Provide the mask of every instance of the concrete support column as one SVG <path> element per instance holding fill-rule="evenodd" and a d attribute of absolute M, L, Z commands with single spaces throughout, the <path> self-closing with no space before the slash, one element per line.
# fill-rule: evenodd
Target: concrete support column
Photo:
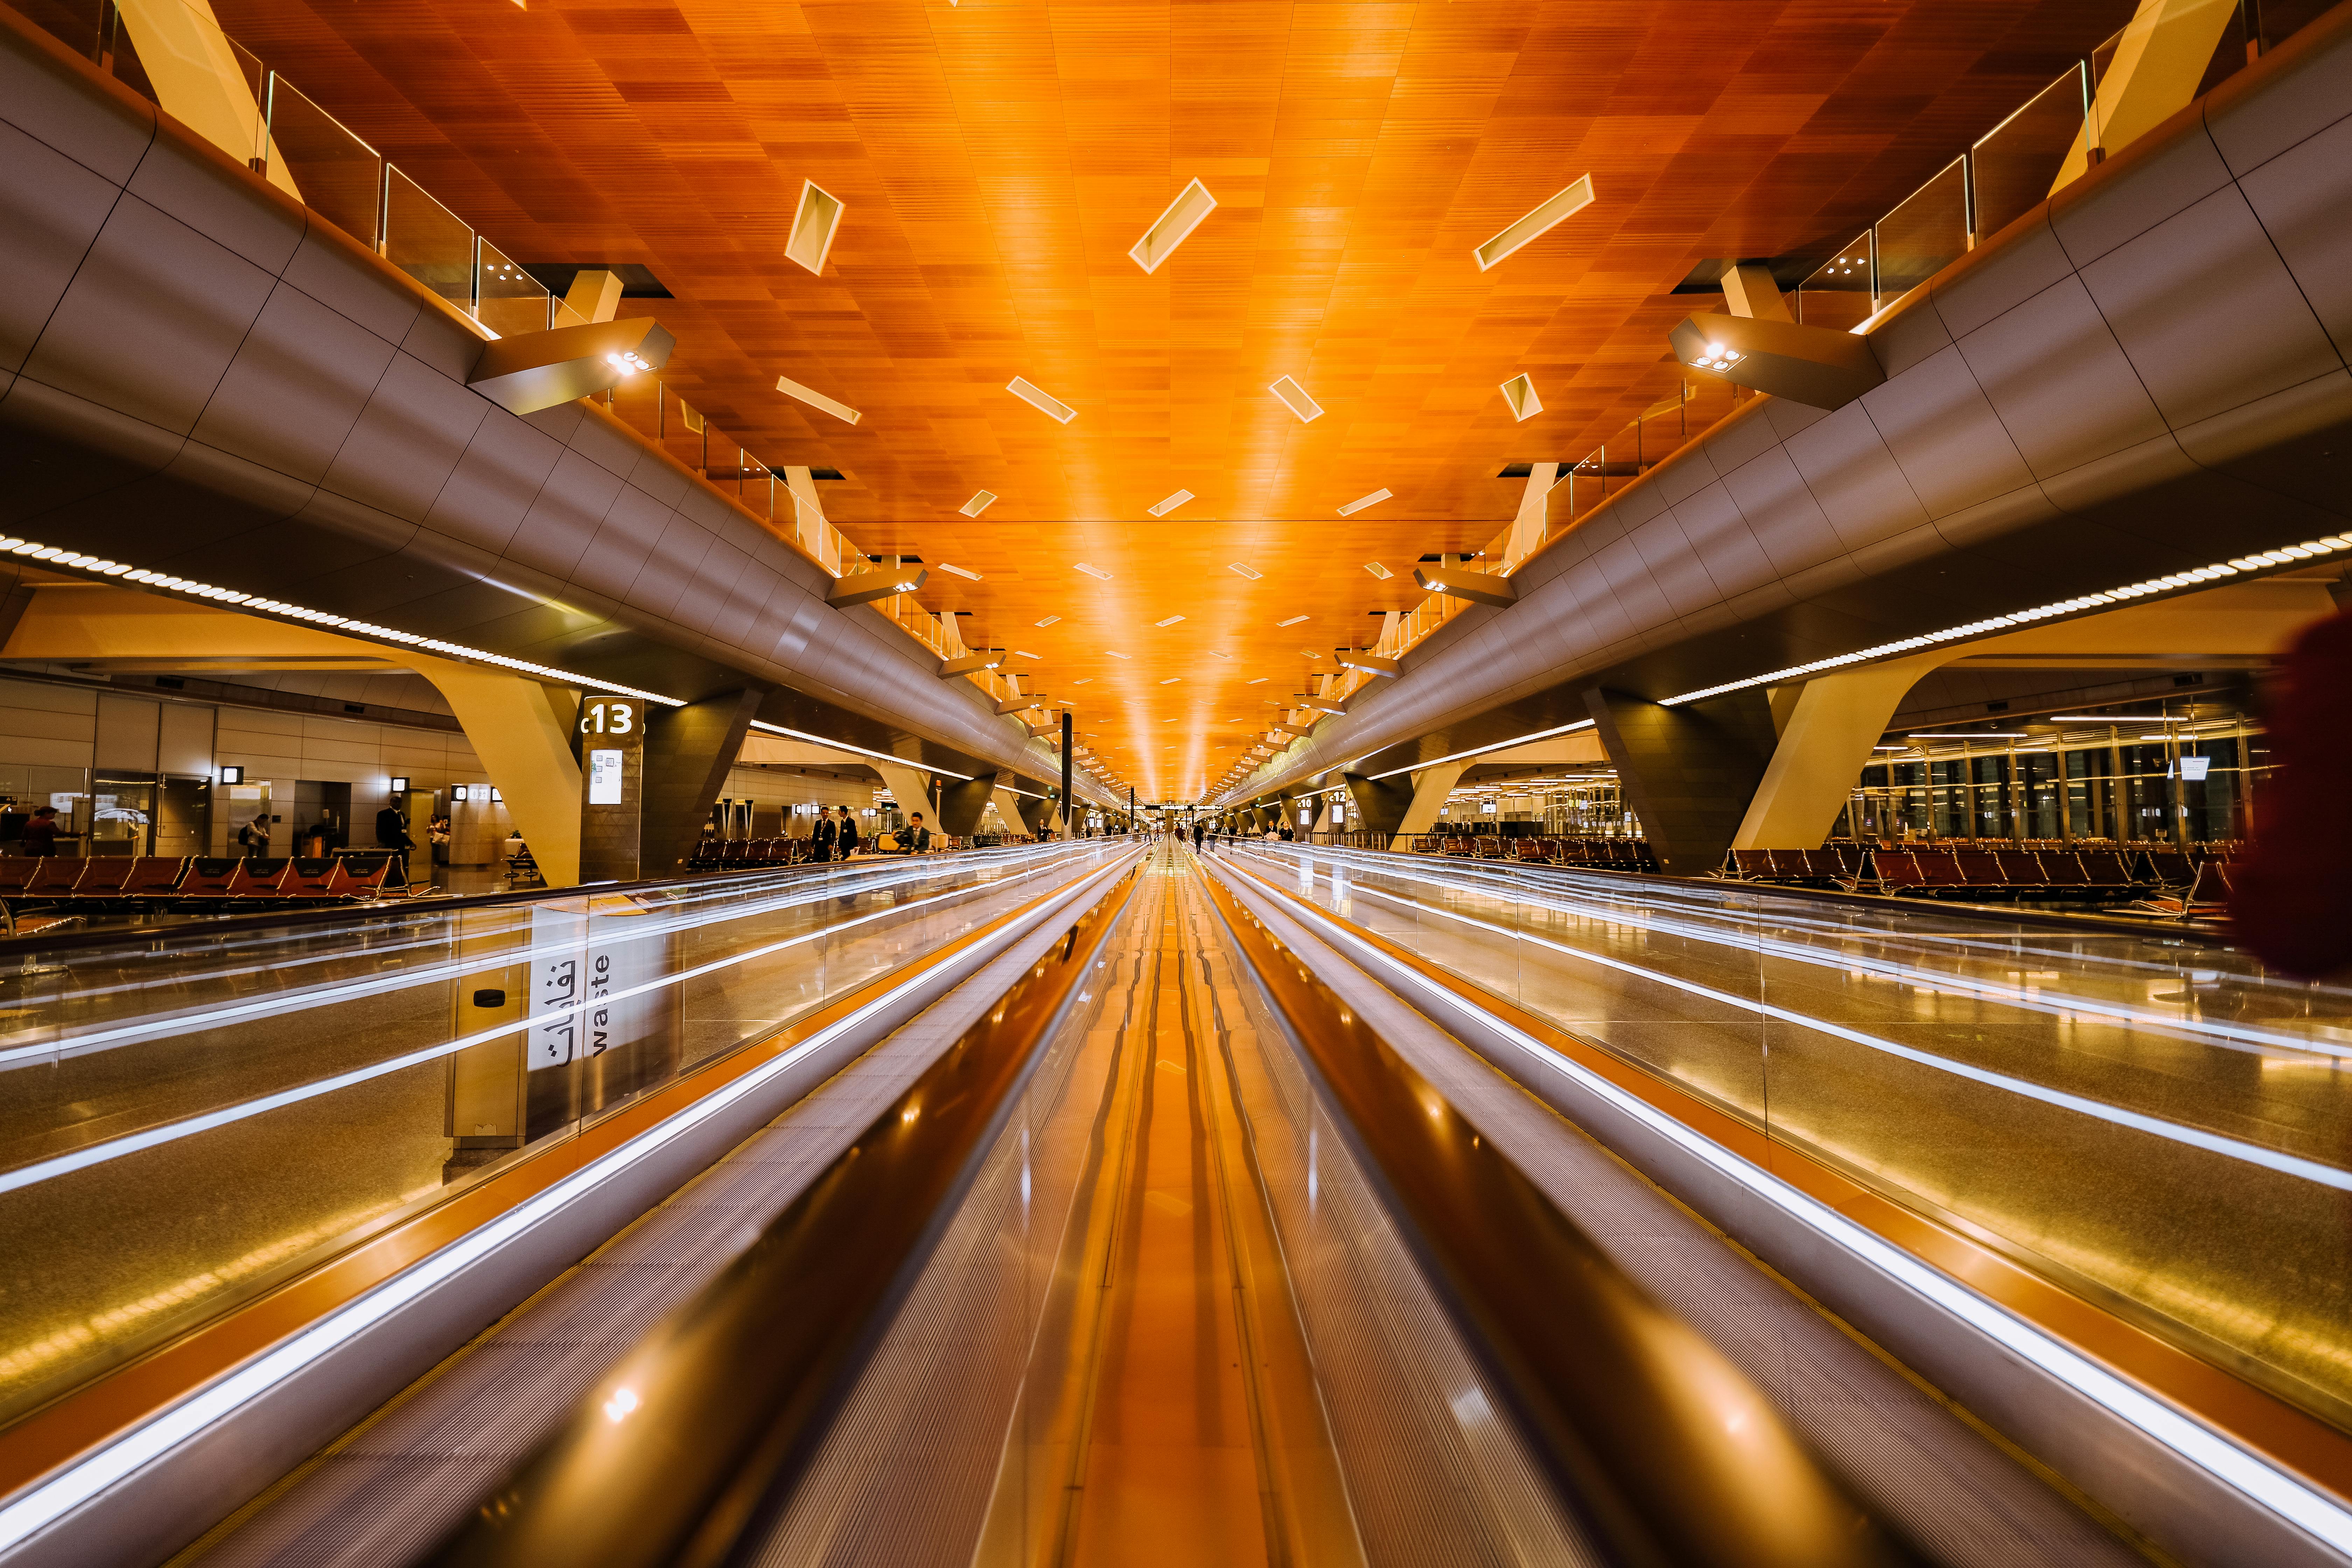
<path fill-rule="evenodd" d="M 706 827 L 709 811 L 740 751 L 765 689 L 751 688 L 711 697 L 681 708 L 652 710 L 644 748 L 642 875 L 650 879 L 679 874 Z"/>
<path fill-rule="evenodd" d="M 1377 780 L 1359 775 L 1342 773 L 1342 779 L 1365 832 L 1394 837 L 1411 809 L 1413 797 L 1411 786 L 1393 778 Z"/>
<path fill-rule="evenodd" d="M 930 792 L 925 773 L 907 764 L 877 761 L 869 763 L 880 773 L 884 784 L 893 796 L 902 816 L 920 811 L 934 832 L 939 828 L 940 815 Z"/>
<path fill-rule="evenodd" d="M 1436 822 L 1440 811 L 1451 791 L 1471 763 L 1465 761 L 1434 764 L 1412 775 L 1413 794 L 1391 839 L 1391 848 L 1400 850 L 1407 847 L 1403 840 L 1429 833 Z"/>
<path fill-rule="evenodd" d="M 995 774 L 985 774 L 971 780 L 942 783 L 938 798 L 939 811 L 935 828 L 954 837 L 969 837 L 977 831 L 991 797 L 998 793 Z"/>
<path fill-rule="evenodd" d="M 1779 740 L 1729 847 L 1738 848 L 1820 848 L 1903 698 L 1920 679 L 1950 656 L 1939 651 L 1813 678 L 1788 697 L 1776 691 L 1771 706 L 1784 710 Z"/>
<path fill-rule="evenodd" d="M 418 660 L 418 668 L 448 701 L 472 749 L 495 783 L 550 888 L 574 886 L 580 881 L 581 776 L 571 742 L 576 699 L 567 691 L 559 696 L 535 679 L 452 662 Z"/>
<path fill-rule="evenodd" d="M 1023 808 L 1026 797 L 1015 794 L 1012 788 L 999 783 L 993 789 L 992 797 L 1008 830 L 1034 832 L 1028 815 Z M 1041 815 L 1045 802 L 1034 802 Z"/>
<path fill-rule="evenodd" d="M 1664 871 L 1693 877 L 1713 872 L 1722 862 L 1775 750 L 1769 704 L 1760 689 L 1731 693 L 1702 702 L 1667 708 L 1630 694 L 1596 689 L 1585 692 L 1586 701 L 1628 802 L 1639 816 L 1644 836 Z"/>

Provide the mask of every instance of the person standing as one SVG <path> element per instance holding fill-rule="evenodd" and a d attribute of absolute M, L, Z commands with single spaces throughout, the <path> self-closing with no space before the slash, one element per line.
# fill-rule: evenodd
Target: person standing
<path fill-rule="evenodd" d="M 860 827 L 851 808 L 843 806 L 838 808 L 840 814 L 836 839 L 837 858 L 845 861 L 857 853 L 862 837 Z"/>
<path fill-rule="evenodd" d="M 1204 825 L 1200 819 L 1195 819 L 1192 826 L 1192 847 L 1196 855 L 1202 852 L 1204 837 Z"/>
<path fill-rule="evenodd" d="M 837 826 L 828 808 L 820 806 L 812 831 L 812 860 L 818 862 L 826 862 L 833 858 L 838 833 Z"/>
<path fill-rule="evenodd" d="M 392 862 L 397 872 L 396 882 L 404 887 L 408 882 L 408 867 L 407 851 L 415 847 L 415 842 L 408 831 L 405 816 L 394 805 L 388 805 L 377 813 L 375 826 L 377 847 L 389 850 Z"/>
<path fill-rule="evenodd" d="M 52 858 L 58 854 L 58 843 L 60 838 L 76 838 L 78 835 L 59 831 L 57 808 L 52 805 L 43 805 L 36 810 L 24 829 L 21 841 L 24 854 L 35 858 Z"/>
<path fill-rule="evenodd" d="M 271 821 L 268 813 L 257 813 L 247 825 L 239 830 L 238 841 L 247 858 L 260 859 L 268 858 Z"/>

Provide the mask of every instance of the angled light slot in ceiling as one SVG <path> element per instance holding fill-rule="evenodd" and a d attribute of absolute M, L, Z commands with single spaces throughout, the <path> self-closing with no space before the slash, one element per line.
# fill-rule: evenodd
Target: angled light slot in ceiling
<path fill-rule="evenodd" d="M 1080 562 L 1074 563 L 1074 569 L 1082 574 L 1101 581 L 1111 581 L 1114 574 L 1089 563 Z"/>
<path fill-rule="evenodd" d="M 1041 628 L 1050 626 L 1062 619 L 1058 615 L 1045 616 L 1033 624 L 1036 626 Z"/>
<path fill-rule="evenodd" d="M 1023 377 L 1015 375 L 1007 384 L 1006 390 L 1065 426 L 1076 417 L 1077 410 L 1054 397 Z"/>
<path fill-rule="evenodd" d="M 1499 387 L 1516 419 L 1521 422 L 1541 412 L 1542 405 L 1530 377 L 1523 373 Z"/>
<path fill-rule="evenodd" d="M 1186 617 L 1180 614 L 1168 616 L 1155 622 L 1155 626 L 1164 628 L 1183 621 Z"/>
<path fill-rule="evenodd" d="M 1196 177 L 1174 199 L 1128 253 L 1147 274 L 1152 273 L 1193 231 L 1218 204 Z"/>
<path fill-rule="evenodd" d="M 787 258 L 814 274 L 822 273 L 845 208 L 842 201 L 805 179 L 785 249 Z"/>
<path fill-rule="evenodd" d="M 779 376 L 776 386 L 778 392 L 827 413 L 851 425 L 858 424 L 862 416 L 860 412 L 835 399 L 786 377 Z"/>
<path fill-rule="evenodd" d="M 1381 489 L 1339 507 L 1337 514 L 1347 517 L 1391 498 L 1392 492 L 1386 489 Z"/>
<path fill-rule="evenodd" d="M 1391 570 L 1379 562 L 1365 563 L 1364 569 L 1377 579 L 1386 581 L 1393 575 Z M 943 566 L 941 570 L 953 570 Z"/>
<path fill-rule="evenodd" d="M 1290 375 L 1285 375 L 1268 386 L 1268 390 L 1282 402 L 1304 423 L 1310 423 L 1325 411 Z"/>
<path fill-rule="evenodd" d="M 1263 573 L 1252 566 L 1242 563 L 1233 563 L 1228 564 L 1227 570 L 1248 580 L 1258 580 L 1265 576 Z"/>
<path fill-rule="evenodd" d="M 1591 175 L 1583 175 L 1475 249 L 1474 253 L 1482 273 L 1595 200 Z"/>
<path fill-rule="evenodd" d="M 947 574 L 975 582 L 982 580 L 982 574 L 970 570 L 940 562 L 940 570 Z"/>
<path fill-rule="evenodd" d="M 1195 498 L 1193 493 L 1187 489 L 1180 489 L 1148 509 L 1150 515 L 1160 518 Z"/>
<path fill-rule="evenodd" d="M 999 498 L 994 494 L 983 489 L 975 492 L 971 498 L 959 510 L 963 516 L 976 518 Z"/>
<path fill-rule="evenodd" d="M 1287 627 L 1306 621 L 1312 617 L 1306 615 L 1299 615 L 1276 622 L 1277 627 Z"/>

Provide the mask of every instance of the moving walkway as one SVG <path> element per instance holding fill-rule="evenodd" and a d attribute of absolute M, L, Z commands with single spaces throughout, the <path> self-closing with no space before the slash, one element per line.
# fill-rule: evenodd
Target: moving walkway
<path fill-rule="evenodd" d="M 2187 1561 L 2339 1562 L 2351 1537 L 2324 1441 L 2281 1453 L 2114 1364 L 2005 1298 L 1990 1247 L 1970 1268 L 1820 1182 L 1672 1076 L 1546 1023 L 1547 993 L 1465 979 L 1471 944 L 1406 946 L 1365 869 L 1327 850 L 1254 850 L 1226 858 L 1114 840 L 1068 845 L 991 891 L 954 891 L 965 931 L 626 1103 L 460 1184 L 478 1211 L 374 1285 L 268 1341 L 169 1410 L 70 1455 L 0 1504 L 9 1562 L 163 1560 L 215 1563 L 1393 1562 L 2123 1563 L 2153 1552 Z M 1656 907 L 1606 911 L 1612 927 L 1652 923 L 1723 996 L 1732 918 Z M 1400 886 L 1390 895 L 1485 922 L 1487 956 L 1568 917 L 1494 908 L 1489 889 Z M 1964 984 L 2004 939 L 1952 922 L 1905 936 Z M 295 1368 L 269 1365 L 343 1319 L 373 1312 Z M 68 1414 L 103 1380 L 22 1419 L 0 1446 Z M 625 1164 L 649 1168 L 630 1192 L 596 1193 Z M 1628 996 L 1661 983 L 1616 971 Z"/>

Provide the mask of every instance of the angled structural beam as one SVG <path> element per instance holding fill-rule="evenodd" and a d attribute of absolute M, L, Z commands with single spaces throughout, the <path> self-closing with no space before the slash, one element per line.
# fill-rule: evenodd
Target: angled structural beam
<path fill-rule="evenodd" d="M 741 750 L 766 688 L 748 687 L 649 715 L 643 758 L 641 876 L 664 878 L 681 872 L 707 826 L 709 814 Z"/>
<path fill-rule="evenodd" d="M 827 603 L 836 607 L 848 607 L 871 603 L 879 599 L 919 590 L 927 579 L 927 569 L 889 568 L 882 570 L 861 572 L 840 577 L 827 595 Z"/>
<path fill-rule="evenodd" d="M 944 782 L 939 793 L 937 829 L 953 837 L 969 837 L 977 831 L 989 803 L 999 791 L 996 774 L 983 774 L 970 780 Z"/>
<path fill-rule="evenodd" d="M 1433 764 L 1412 775 L 1412 795 L 1394 831 L 1391 848 L 1404 849 L 1408 838 L 1430 833 L 1446 799 L 1465 772 L 1481 758 Z"/>
<path fill-rule="evenodd" d="M 638 371 L 662 368 L 675 346 L 675 337 L 651 318 L 633 319 L 583 324 L 500 339 L 485 344 L 467 385 L 519 416 L 547 409 L 610 388 Z"/>
<path fill-rule="evenodd" d="M 1687 318 L 1668 333 L 1676 358 L 1689 368 L 1759 391 L 1826 410 L 1841 408 L 1885 381 L 1885 371 L 1864 336 L 1779 320 L 1712 315 Z"/>
<path fill-rule="evenodd" d="M 1495 607 L 1508 607 L 1517 602 L 1517 587 L 1508 578 L 1470 571 L 1464 567 L 1441 565 L 1435 574 L 1424 567 L 1415 567 L 1414 582 L 1426 592 L 1440 594 Z"/>
<path fill-rule="evenodd" d="M 1347 649 L 1337 652 L 1336 660 L 1344 667 L 1385 678 L 1394 678 L 1402 674 L 1402 668 L 1399 659 L 1372 654 L 1361 649 Z"/>
<path fill-rule="evenodd" d="M 1392 837 L 1399 833 L 1412 805 L 1414 791 L 1403 779 L 1378 780 L 1347 773 L 1340 776 L 1365 831 Z"/>
<path fill-rule="evenodd" d="M 1736 317 L 1786 322 L 1793 320 L 1769 267 L 1755 263 L 1742 263 L 1727 269 L 1720 281 L 1728 313 Z"/>
<path fill-rule="evenodd" d="M 952 678 L 998 668 L 1006 659 L 1004 649 L 975 651 L 942 660 L 939 672 L 942 678 Z"/>

